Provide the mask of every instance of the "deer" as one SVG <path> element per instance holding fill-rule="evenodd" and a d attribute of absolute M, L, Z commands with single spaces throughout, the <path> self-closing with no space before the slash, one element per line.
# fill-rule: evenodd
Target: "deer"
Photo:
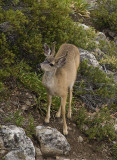
<path fill-rule="evenodd" d="M 61 115 L 62 113 L 63 123 L 63 134 L 66 135 L 68 134 L 68 129 L 66 121 L 66 104 L 68 93 L 69 91 L 69 104 L 67 118 L 70 119 L 71 119 L 72 109 L 71 111 L 72 93 L 74 84 L 76 79 L 77 73 L 78 68 L 80 63 L 80 54 L 78 48 L 74 45 L 65 43 L 61 45 L 56 55 L 55 54 L 55 43 L 54 41 L 50 50 L 49 46 L 46 44 L 44 44 L 44 53 L 46 57 L 44 61 L 40 65 L 41 68 L 44 72 L 44 74 L 42 78 L 42 83 L 45 88 L 46 88 L 47 92 L 47 111 L 45 119 L 45 123 L 48 124 L 50 121 L 50 109 L 52 101 L 52 97 L 55 96 L 57 96 L 61 98 L 61 103 L 57 113 L 56 112 L 56 116 L 58 119 Z"/>

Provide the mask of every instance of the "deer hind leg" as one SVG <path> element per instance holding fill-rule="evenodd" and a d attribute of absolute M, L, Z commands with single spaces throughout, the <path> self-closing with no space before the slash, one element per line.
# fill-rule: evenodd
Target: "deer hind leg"
<path fill-rule="evenodd" d="M 48 94 L 47 97 L 48 101 L 47 112 L 45 120 L 45 123 L 49 123 L 50 117 L 50 109 L 52 100 L 52 96 Z"/>
<path fill-rule="evenodd" d="M 61 104 L 57 113 L 56 112 L 56 116 L 58 119 L 61 115 Z"/>
<path fill-rule="evenodd" d="M 66 135 L 68 134 L 67 126 L 65 114 L 66 114 L 66 107 L 65 109 L 66 105 L 67 95 L 63 97 L 61 97 L 61 108 L 63 121 L 63 134 Z"/>
<path fill-rule="evenodd" d="M 72 110 L 71 109 L 72 96 L 72 94 L 73 86 L 69 88 L 69 105 L 67 117 L 69 119 L 71 119 Z"/>

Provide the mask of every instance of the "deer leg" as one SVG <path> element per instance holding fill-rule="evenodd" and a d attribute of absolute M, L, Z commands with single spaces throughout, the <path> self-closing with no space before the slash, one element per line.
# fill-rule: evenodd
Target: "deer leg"
<path fill-rule="evenodd" d="M 49 123 L 50 117 L 50 109 L 52 100 L 52 96 L 48 94 L 47 97 L 48 101 L 47 112 L 45 120 L 45 123 Z"/>
<path fill-rule="evenodd" d="M 57 113 L 56 112 L 56 116 L 58 119 L 61 115 L 61 104 Z"/>
<path fill-rule="evenodd" d="M 71 115 L 72 113 L 71 108 L 72 96 L 72 88 L 70 86 L 69 91 L 69 106 L 68 111 L 67 118 L 71 119 Z"/>
<path fill-rule="evenodd" d="M 66 106 L 67 95 L 63 97 L 61 97 L 61 108 L 63 120 L 63 134 L 66 135 L 68 134 L 67 127 L 65 113 L 66 115 L 66 110 L 65 106 Z"/>

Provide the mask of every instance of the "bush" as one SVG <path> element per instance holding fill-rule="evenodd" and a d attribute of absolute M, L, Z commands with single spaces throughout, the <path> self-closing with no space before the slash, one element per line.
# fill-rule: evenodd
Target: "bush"
<path fill-rule="evenodd" d="M 95 139 L 100 140 L 98 141 L 104 140 L 106 139 L 110 141 L 111 139 L 111 141 L 116 139 L 117 138 L 113 125 L 111 121 L 111 118 L 110 113 L 107 108 L 103 108 L 105 109 L 101 109 L 98 113 L 97 112 L 93 119 L 90 120 L 89 118 L 88 124 L 89 128 L 86 132 L 87 136 L 88 134 L 89 139 Z"/>
<path fill-rule="evenodd" d="M 113 148 L 112 146 L 114 159 L 115 160 L 117 159 L 117 141 L 113 146 Z"/>
<path fill-rule="evenodd" d="M 95 113 L 90 113 L 90 117 L 85 108 L 81 107 L 76 113 L 75 111 L 74 118 L 74 119 L 76 123 L 81 130 L 87 135 L 89 139 L 94 139 L 100 141 L 105 140 L 112 141 L 117 139 L 117 136 L 114 129 L 113 125 L 114 125 L 111 117 L 110 112 L 107 108 L 108 107 L 105 107 Z M 86 125 L 87 129 L 85 131 L 85 127 Z"/>
<path fill-rule="evenodd" d="M 117 68 L 117 54 L 116 50 L 117 52 L 117 47 L 115 43 L 112 41 L 107 41 L 101 40 L 100 43 L 99 47 L 101 50 L 102 51 L 105 53 L 101 59 L 100 60 L 100 64 L 105 65 L 107 69 L 112 71 L 116 72 Z"/>
<path fill-rule="evenodd" d="M 46 1 L 42 0 L 39 3 L 37 0 L 33 1 L 22 0 L 23 5 L 23 9 L 19 10 L 18 9 L 14 10 L 11 3 L 11 8 L 4 11 L 1 7 L 0 10 L 0 23 L 6 22 L 9 23 L 9 27 L 8 31 L 1 35 L 1 49 L 2 47 L 1 53 L 5 58 L 4 63 L 8 63 L 10 64 L 14 63 L 17 59 L 20 60 L 25 59 L 28 63 L 32 65 L 33 67 L 43 59 L 43 55 L 42 46 L 46 41 L 50 46 L 52 42 L 55 41 L 57 42 L 57 46 L 56 49 L 58 49 L 61 44 L 66 42 L 75 44 L 79 47 L 85 48 L 85 49 L 89 48 L 90 49 L 94 47 L 95 45 L 92 39 L 93 39 L 95 35 L 90 31 L 84 31 L 83 28 L 78 26 L 79 25 L 74 25 L 74 23 L 69 15 L 71 11 L 70 6 L 72 2 L 73 1 L 67 1 L 69 2 L 57 0 L 50 0 Z M 13 2 L 19 5 L 19 1 L 14 0 Z M 6 2 L 5 1 L 2 6 L 6 6 Z M 83 4 L 83 2 L 80 3 Z M 3 57 L 2 60 L 3 62 Z"/>
<path fill-rule="evenodd" d="M 91 13 L 92 20 L 97 28 L 101 30 L 106 29 L 104 28 L 108 28 L 113 31 L 117 33 L 117 1 L 115 0 L 105 0 L 99 1 L 101 0 L 97 0 L 97 6 Z"/>
<path fill-rule="evenodd" d="M 117 93 L 117 85 L 114 83 L 113 78 L 114 77 L 108 77 L 106 73 L 102 71 L 98 68 L 97 67 L 95 68 L 91 66 L 88 66 L 87 62 L 85 61 L 83 61 L 80 66 L 80 73 L 85 80 L 86 78 L 86 83 L 90 84 L 93 88 L 93 94 L 96 94 L 100 96 L 101 97 L 111 98 L 115 98 Z M 82 84 L 84 85 L 79 85 L 81 86 L 82 89 L 82 86 L 83 86 L 84 90 L 85 88 L 85 83 Z M 84 93 L 86 93 L 85 91 Z"/>

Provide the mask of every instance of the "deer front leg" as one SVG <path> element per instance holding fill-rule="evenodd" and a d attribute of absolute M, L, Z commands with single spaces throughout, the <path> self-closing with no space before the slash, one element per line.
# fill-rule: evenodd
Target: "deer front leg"
<path fill-rule="evenodd" d="M 63 134 L 65 135 L 69 134 L 68 133 L 67 127 L 65 113 L 66 115 L 66 110 L 65 106 L 66 106 L 67 95 L 63 97 L 61 97 L 61 107 L 63 120 Z"/>
<path fill-rule="evenodd" d="M 48 101 L 47 112 L 45 120 L 45 123 L 49 123 L 50 117 L 50 109 L 52 100 L 52 96 L 48 94 L 47 97 Z"/>
<path fill-rule="evenodd" d="M 71 119 L 71 115 L 72 113 L 71 108 L 72 96 L 72 88 L 69 88 L 69 106 L 68 111 L 67 118 Z"/>

